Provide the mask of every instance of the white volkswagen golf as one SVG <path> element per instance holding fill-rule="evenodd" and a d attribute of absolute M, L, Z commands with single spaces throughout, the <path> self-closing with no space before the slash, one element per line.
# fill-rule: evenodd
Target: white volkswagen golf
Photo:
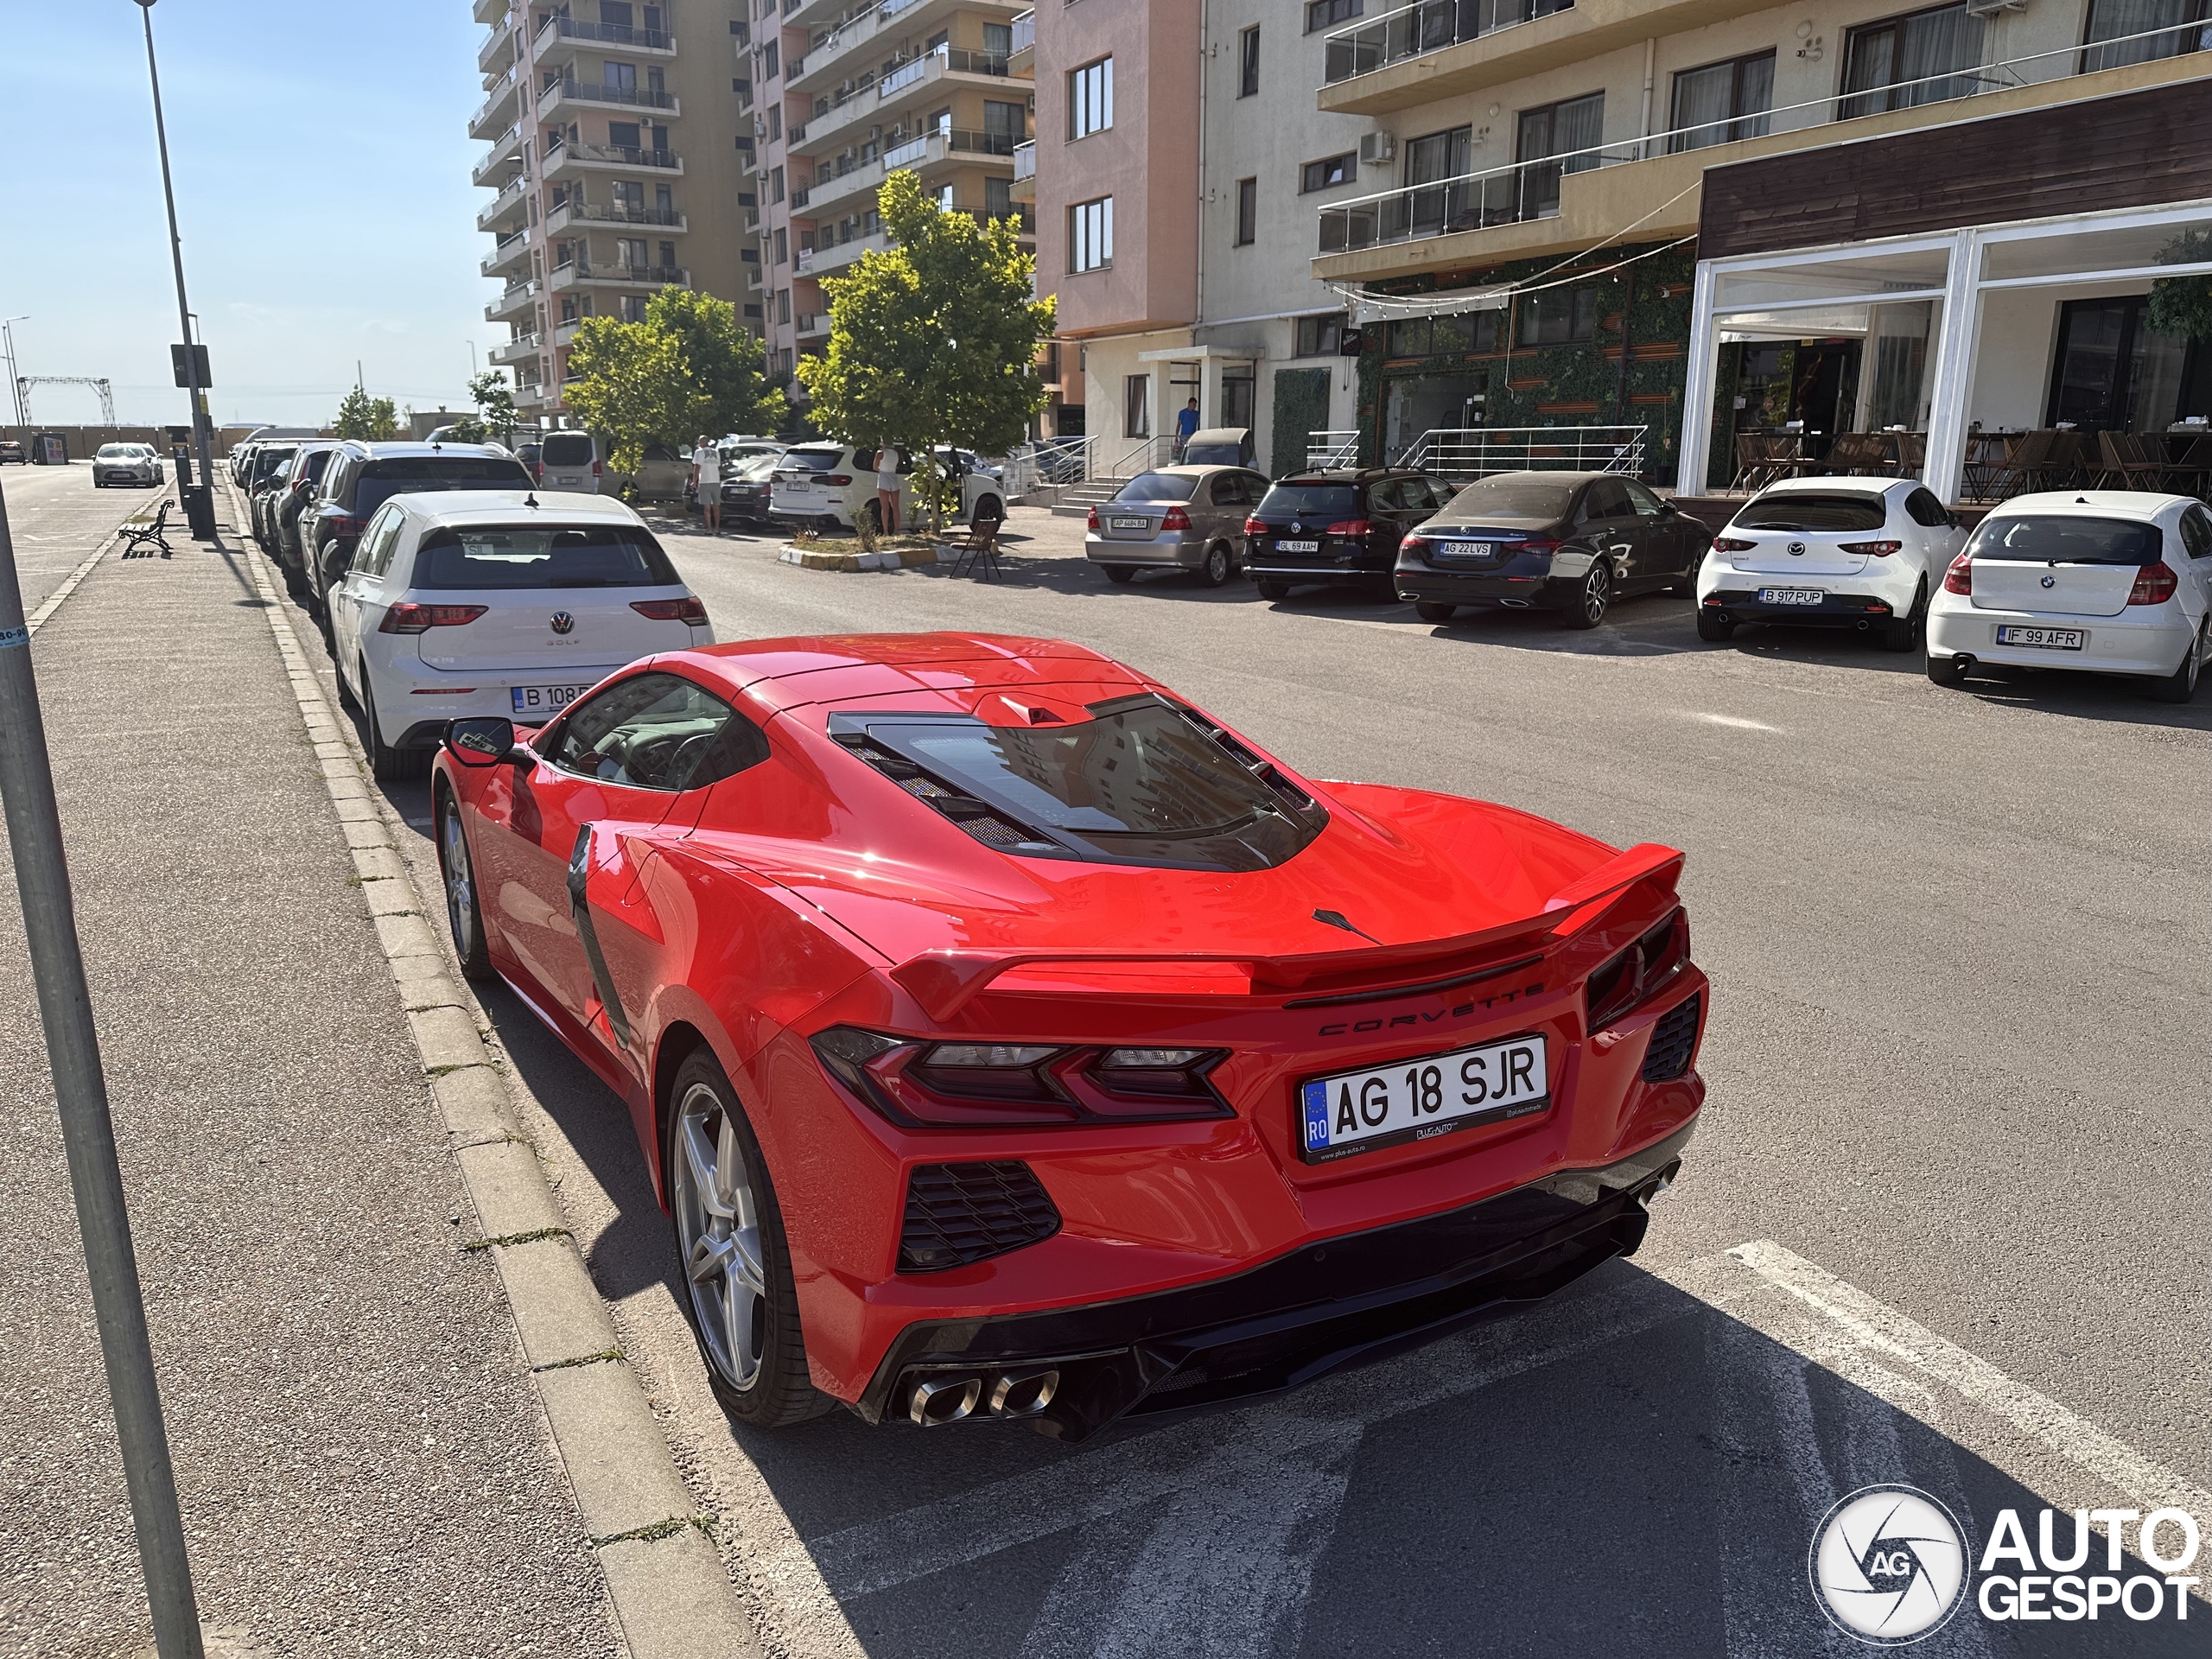
<path fill-rule="evenodd" d="M 1916 480 L 1838 476 L 1785 479 L 1767 487 L 1739 511 L 1706 554 L 1697 581 L 1697 626 L 1700 639 L 1725 641 L 1743 622 L 1822 626 L 1874 632 L 1889 651 L 1910 651 L 1917 642 L 1928 598 L 1940 575 L 1967 537 L 1939 499 Z"/>
<path fill-rule="evenodd" d="M 713 643 L 706 612 L 635 512 L 613 497 L 524 492 L 429 492 L 391 497 L 364 527 L 344 579 L 330 589 L 329 611 L 340 696 L 362 710 L 374 776 L 386 781 L 424 776 L 448 720 L 464 715 L 503 715 L 526 728 L 541 725 L 608 673 L 644 655 Z"/>
<path fill-rule="evenodd" d="M 2030 493 L 2006 501 L 1986 518 L 1945 575 L 1929 618 L 1927 675 L 1937 683 L 1959 686 L 1979 667 L 1993 664 L 2141 677 L 2150 694 L 2165 702 L 2188 702 L 2194 696 L 2208 649 L 2208 612 L 2212 612 L 2212 513 L 2190 498 L 2139 492 L 2091 490 Z"/>

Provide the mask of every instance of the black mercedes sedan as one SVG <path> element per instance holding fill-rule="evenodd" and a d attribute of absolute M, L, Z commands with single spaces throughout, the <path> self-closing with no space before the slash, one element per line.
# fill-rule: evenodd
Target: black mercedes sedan
<path fill-rule="evenodd" d="M 1594 628 L 1616 599 L 1660 589 L 1689 595 L 1713 532 L 1700 521 L 1662 501 L 1636 480 L 1614 473 L 1529 472 L 1498 474 L 1471 484 L 1405 537 L 1395 558 L 1395 590 L 1427 621 L 1446 620 L 1459 606 L 1555 610 L 1569 627 Z"/>

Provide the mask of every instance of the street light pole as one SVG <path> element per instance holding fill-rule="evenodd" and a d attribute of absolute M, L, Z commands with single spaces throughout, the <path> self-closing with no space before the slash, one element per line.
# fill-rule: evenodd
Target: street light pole
<path fill-rule="evenodd" d="M 156 0 L 137 0 L 142 10 L 171 245 L 194 432 L 195 436 L 200 493 L 204 500 L 208 539 L 213 537 L 213 479 L 208 419 L 206 414 L 187 296 L 173 188 L 150 21 L 151 10 Z"/>
<path fill-rule="evenodd" d="M 16 414 L 16 423 L 20 429 L 27 426 L 15 350 L 13 346 L 11 325 L 14 321 L 29 320 L 30 314 L 22 314 L 0 321 L 0 346 L 4 346 L 4 354 L 7 361 L 10 389 Z"/>

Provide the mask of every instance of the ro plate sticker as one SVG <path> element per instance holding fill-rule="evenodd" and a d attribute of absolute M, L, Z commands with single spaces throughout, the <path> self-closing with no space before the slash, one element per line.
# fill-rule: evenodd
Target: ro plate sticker
<path fill-rule="evenodd" d="M 1325 1148 L 1330 1143 L 1329 1117 L 1326 1086 L 1324 1081 L 1313 1081 L 1304 1084 L 1302 1090 L 1306 1145 L 1310 1151 Z"/>

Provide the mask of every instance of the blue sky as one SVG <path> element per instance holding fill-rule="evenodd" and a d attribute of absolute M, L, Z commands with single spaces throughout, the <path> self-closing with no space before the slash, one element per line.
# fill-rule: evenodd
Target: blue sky
<path fill-rule="evenodd" d="M 474 58 L 483 35 L 465 0 L 159 0 L 153 14 L 189 296 L 211 357 L 215 418 L 324 423 L 359 370 L 370 391 L 419 409 L 465 405 L 470 340 L 482 352 L 507 332 L 481 316 L 497 287 L 476 270 L 492 241 L 473 222 L 490 195 L 468 180 L 483 148 L 465 130 L 483 94 Z M 8 76 L 0 111 L 10 231 L 0 251 L 0 316 L 31 314 L 12 327 L 22 374 L 108 377 L 124 423 L 170 423 L 186 419 L 186 395 L 173 386 L 167 346 L 179 335 L 138 3 L 132 0 L 0 0 Z M 39 421 L 73 425 L 99 418 L 90 389 L 34 388 Z"/>

